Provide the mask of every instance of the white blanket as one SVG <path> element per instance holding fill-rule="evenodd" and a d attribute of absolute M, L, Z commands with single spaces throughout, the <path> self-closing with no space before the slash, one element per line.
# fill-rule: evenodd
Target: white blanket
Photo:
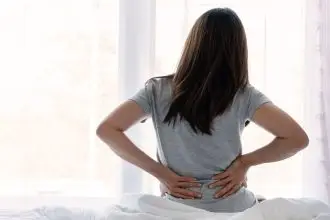
<path fill-rule="evenodd" d="M 193 219 L 200 220 L 280 220 L 326 220 L 330 220 L 330 207 L 319 201 L 308 199 L 282 199 L 282 198 L 265 201 L 241 213 L 213 213 L 179 204 L 162 198 L 149 195 L 128 195 L 122 198 L 120 204 L 110 206 L 102 211 L 83 208 L 71 208 L 58 206 L 54 207 L 44 207 L 31 210 L 22 211 L 4 210 L 0 210 L 0 219 L 23 220 L 118 220 L 167 220 L 171 219 L 176 220 L 189 220 Z"/>

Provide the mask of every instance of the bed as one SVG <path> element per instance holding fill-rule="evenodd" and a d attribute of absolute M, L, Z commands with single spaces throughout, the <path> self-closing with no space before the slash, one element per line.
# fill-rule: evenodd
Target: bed
<path fill-rule="evenodd" d="M 330 207 L 326 204 L 317 200 L 307 199 L 284 199 L 282 198 L 267 200 L 241 213 L 213 213 L 179 204 L 152 195 L 133 194 L 126 195 L 116 201 L 110 198 L 95 198 L 73 197 L 51 197 L 47 196 L 31 197 L 16 197 L 0 198 L 0 219 L 23 220 L 102 220 L 162 220 L 167 220 L 171 219 L 184 220 L 192 219 L 205 220 L 268 220 L 272 219 L 277 220 L 283 219 L 312 220 L 310 219 L 321 220 L 330 219 Z"/>

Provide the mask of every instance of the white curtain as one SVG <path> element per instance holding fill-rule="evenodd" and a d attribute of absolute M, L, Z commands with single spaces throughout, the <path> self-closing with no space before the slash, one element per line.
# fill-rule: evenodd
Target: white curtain
<path fill-rule="evenodd" d="M 330 68 L 329 64 L 330 58 L 330 2 L 326 0 L 307 0 L 306 11 L 307 15 L 306 20 L 306 53 L 305 71 L 306 79 L 305 86 L 306 90 L 305 107 L 306 111 L 305 118 L 308 129 L 309 127 L 310 143 L 310 148 L 306 150 L 304 158 L 304 170 L 306 171 L 304 177 L 304 195 L 317 197 L 329 202 L 330 196 Z"/>
<path fill-rule="evenodd" d="M 323 117 L 321 117 L 322 123 L 322 131 L 323 141 L 322 141 L 324 160 L 323 166 L 326 172 L 326 179 L 325 186 L 327 190 L 327 197 L 330 202 L 330 61 L 329 63 L 330 57 L 330 1 L 320 0 L 319 5 L 320 20 L 319 24 L 320 28 L 320 52 L 321 66 L 320 70 L 322 86 L 321 87 L 321 98 L 322 96 L 321 102 Z"/>
<path fill-rule="evenodd" d="M 0 195 L 67 195 L 116 197 L 125 192 L 144 192 L 158 194 L 158 184 L 156 180 L 138 169 L 122 161 L 94 136 L 97 123 L 118 104 L 135 93 L 149 77 L 173 73 L 189 29 L 200 14 L 213 7 L 230 7 L 236 11 L 245 25 L 249 44 L 250 78 L 252 83 L 297 120 L 315 137 L 322 134 L 310 120 L 320 110 L 310 108 L 311 101 L 320 103 L 307 92 L 311 88 L 321 88 L 312 79 L 311 75 L 320 76 L 313 65 L 306 65 L 306 54 L 312 54 L 309 42 L 316 43 L 318 38 L 305 34 L 313 27 L 308 16 L 315 16 L 318 12 L 311 13 L 309 7 L 318 7 L 314 1 L 290 0 L 145 0 L 14 0 L 0 2 L 1 19 L 0 52 L 0 95 L 1 99 L 0 116 L 0 173 L 1 177 Z M 326 200 L 325 191 L 317 185 L 324 179 L 324 171 L 310 177 L 314 168 L 307 167 L 306 162 L 320 161 L 321 155 L 314 152 L 314 138 L 309 150 L 283 162 L 253 168 L 249 173 L 248 185 L 252 190 L 269 198 L 281 196 L 292 197 L 311 196 Z M 139 146 L 155 158 L 157 143 L 150 119 L 144 124 L 138 125 L 127 133 Z M 272 137 L 252 123 L 246 129 L 243 136 L 245 152 L 258 148 L 270 141 Z"/>

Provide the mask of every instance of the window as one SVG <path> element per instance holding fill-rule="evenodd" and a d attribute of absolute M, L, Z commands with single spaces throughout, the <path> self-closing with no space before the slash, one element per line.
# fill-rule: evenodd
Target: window
<path fill-rule="evenodd" d="M 200 14 L 213 7 L 231 7 L 237 12 L 245 25 L 249 46 L 250 68 L 251 82 L 270 97 L 273 101 L 291 114 L 300 122 L 304 123 L 303 113 L 303 76 L 302 71 L 304 35 L 304 3 L 299 0 L 284 1 L 246 0 L 164 0 L 135 2 L 137 8 L 127 5 L 126 1 L 110 0 L 32 0 L 28 1 L 14 0 L 0 3 L 1 16 L 0 23 L 0 63 L 0 97 L 2 101 L 0 111 L 0 173 L 2 180 L 0 195 L 11 194 L 37 195 L 44 194 L 98 196 L 118 196 L 131 174 L 137 180 L 129 183 L 134 191 L 142 191 L 158 194 L 158 185 L 154 178 L 124 163 L 96 138 L 95 129 L 100 120 L 121 101 L 142 86 L 144 81 L 153 75 L 166 75 L 174 72 L 185 39 L 191 26 Z M 302 161 L 299 154 L 294 159 L 276 164 L 259 167 L 250 172 L 248 184 L 252 190 L 268 197 L 279 196 L 301 196 Z M 128 134 L 134 137 L 141 135 L 137 143 L 151 155 L 155 157 L 157 143 L 150 119 L 146 124 L 139 125 Z M 269 141 L 272 136 L 251 124 L 244 133 L 244 150 L 249 151 L 261 146 Z M 145 15 L 144 19 L 149 23 L 143 26 L 131 24 L 130 33 L 144 33 L 136 36 L 125 35 L 125 13 L 131 12 L 127 9 L 137 13 L 131 16 Z M 129 59 L 133 66 L 144 61 L 146 66 L 121 76 L 121 62 L 126 61 L 125 52 L 131 49 L 134 53 Z M 144 41 L 143 49 L 123 48 L 129 40 L 133 46 L 137 40 L 145 39 L 145 35 L 150 38 Z"/>

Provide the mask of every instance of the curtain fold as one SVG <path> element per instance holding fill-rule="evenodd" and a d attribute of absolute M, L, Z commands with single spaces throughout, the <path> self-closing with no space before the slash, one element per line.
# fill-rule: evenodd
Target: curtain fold
<path fill-rule="evenodd" d="M 330 2 L 327 0 L 319 0 L 319 5 L 320 19 L 319 23 L 320 33 L 320 44 L 319 48 L 321 64 L 320 63 L 321 87 L 321 103 L 322 115 L 321 120 L 322 136 L 322 143 L 324 154 L 324 167 L 326 171 L 326 186 L 327 190 L 328 202 L 330 202 Z"/>
<path fill-rule="evenodd" d="M 155 18 L 156 4 L 154 0 L 141 0 L 137 1 L 125 0 L 119 0 L 119 16 L 118 67 L 118 82 L 120 86 L 119 92 L 121 101 L 129 98 L 135 94 L 137 90 L 143 86 L 148 77 L 151 77 L 154 71 L 155 59 L 155 49 L 154 45 L 155 39 Z M 122 162 L 121 180 L 122 186 L 122 192 L 129 193 L 143 191 L 143 180 L 142 171 L 123 161 Z M 131 129 L 128 133 L 131 138 L 137 143 L 141 145 L 143 142 L 144 137 L 142 129 Z M 134 179 L 133 183 L 130 179 Z"/>

